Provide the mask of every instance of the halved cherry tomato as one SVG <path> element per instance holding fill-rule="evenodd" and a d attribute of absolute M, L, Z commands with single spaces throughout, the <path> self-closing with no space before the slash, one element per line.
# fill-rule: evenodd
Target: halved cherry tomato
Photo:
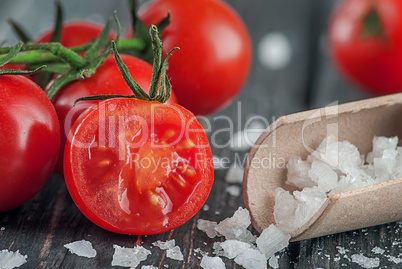
<path fill-rule="evenodd" d="M 57 160 L 59 148 L 60 134 L 59 124 L 56 113 L 52 104 L 44 92 L 33 82 L 25 77 L 17 75 L 0 75 L 0 189 L 0 212 L 8 211 L 21 205 L 34 196 L 45 184 L 52 173 Z"/>
<path fill-rule="evenodd" d="M 94 102 L 81 102 L 74 106 L 74 102 L 79 98 L 89 96 L 110 94 L 121 95 L 132 95 L 133 93 L 122 76 L 113 56 L 111 54 L 97 70 L 93 76 L 87 79 L 72 82 L 63 87 L 56 95 L 53 100 L 54 105 L 60 122 L 61 134 L 61 139 L 59 159 L 56 167 L 56 171 L 61 177 L 63 174 L 63 163 L 64 147 L 66 139 L 72 125 L 81 113 L 90 106 Z M 121 57 L 127 66 L 135 81 L 148 93 L 150 84 L 152 73 L 152 66 L 146 62 L 133 56 L 121 54 Z M 173 91 L 168 103 L 176 103 L 177 101 Z"/>
<path fill-rule="evenodd" d="M 65 149 L 64 168 L 65 180 L 69 191 L 75 203 L 85 216 L 100 227 L 113 232 L 128 234 L 147 234 L 162 233 L 177 227 L 191 218 L 205 203 L 213 182 L 213 167 L 211 150 L 203 128 L 191 112 L 178 105 L 162 104 L 155 101 L 151 102 L 130 98 L 117 98 L 104 101 L 92 107 L 80 116 L 72 127 Z"/>

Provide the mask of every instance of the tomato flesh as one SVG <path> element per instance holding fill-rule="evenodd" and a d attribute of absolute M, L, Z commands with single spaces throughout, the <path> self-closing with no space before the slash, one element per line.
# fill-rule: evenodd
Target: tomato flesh
<path fill-rule="evenodd" d="M 130 234 L 151 234 L 165 232 L 182 224 L 193 216 L 205 203 L 213 182 L 213 170 L 212 157 L 207 138 L 201 126 L 192 113 L 177 105 L 161 104 L 157 102 L 147 102 L 135 99 L 116 98 L 100 103 L 76 121 L 70 133 L 70 138 L 66 145 L 64 166 L 66 183 L 72 197 L 79 208 L 91 221 L 103 228 L 114 232 Z"/>

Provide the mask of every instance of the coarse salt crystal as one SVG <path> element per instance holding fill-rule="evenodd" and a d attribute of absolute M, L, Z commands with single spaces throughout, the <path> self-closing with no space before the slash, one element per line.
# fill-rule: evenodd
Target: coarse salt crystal
<path fill-rule="evenodd" d="M 5 269 L 12 269 L 20 266 L 26 263 L 27 261 L 28 256 L 20 254 L 18 249 L 16 252 L 15 252 L 5 249 L 0 251 L 0 268 Z"/>
<path fill-rule="evenodd" d="M 223 251 L 222 256 L 224 256 L 230 259 L 234 259 L 235 258 L 241 253 L 250 248 L 251 248 L 252 245 L 248 243 L 239 241 L 237 240 L 227 240 L 225 241 L 220 243 L 220 247 Z"/>
<path fill-rule="evenodd" d="M 235 185 L 231 185 L 226 188 L 226 192 L 227 192 L 232 196 L 237 197 L 241 194 L 241 190 L 242 190 L 240 186 Z"/>
<path fill-rule="evenodd" d="M 247 269 L 266 269 L 267 267 L 267 260 L 264 254 L 263 254 L 259 251 L 255 249 L 250 249 L 245 250 L 238 255 L 234 260 L 236 263 L 242 266 Z"/>
<path fill-rule="evenodd" d="M 167 257 L 175 260 L 182 261 L 184 260 L 184 258 L 179 246 L 175 246 L 175 247 L 166 250 L 166 255 Z"/>
<path fill-rule="evenodd" d="M 238 183 L 238 184 L 242 183 L 243 179 L 244 169 L 240 166 L 241 165 L 236 163 L 232 165 L 231 165 L 227 173 L 226 172 L 225 180 L 226 182 L 234 184 Z"/>
<path fill-rule="evenodd" d="M 113 245 L 115 251 L 113 255 L 112 266 L 132 267 L 136 267 L 138 266 L 140 262 L 144 261 L 147 259 L 148 255 L 151 255 L 151 251 L 148 250 L 141 246 L 137 246 L 133 248 L 131 248 L 121 247 L 117 245 Z"/>
<path fill-rule="evenodd" d="M 216 230 L 215 229 L 217 226 L 217 222 L 210 221 L 201 219 L 198 219 L 197 224 L 197 228 L 200 230 L 205 232 L 209 238 L 213 238 L 217 236 L 218 234 Z"/>
<path fill-rule="evenodd" d="M 0 231 L 4 231 L 5 229 L 5 227 L 1 227 L 0 230 Z"/>
<path fill-rule="evenodd" d="M 143 269 L 157 269 L 159 268 L 152 265 L 144 265 L 140 268 Z"/>
<path fill-rule="evenodd" d="M 208 269 L 225 269 L 226 267 L 224 263 L 220 257 L 214 257 L 206 256 L 205 254 L 201 260 L 201 265 L 200 263 L 201 268 Z"/>
<path fill-rule="evenodd" d="M 269 266 L 272 266 L 270 267 L 277 269 L 275 268 L 279 268 L 278 257 L 274 255 L 275 256 L 272 256 L 269 260 Z"/>
<path fill-rule="evenodd" d="M 175 239 L 171 239 L 173 240 L 169 240 L 165 242 L 164 242 L 160 240 L 157 241 L 152 243 L 152 245 L 158 247 L 162 250 L 172 249 L 175 245 Z"/>
<path fill-rule="evenodd" d="M 251 234 L 251 232 L 247 229 L 251 223 L 251 219 L 248 210 L 240 207 L 234 214 L 233 217 L 227 218 L 218 224 L 215 229 L 218 233 L 222 235 L 228 240 L 232 239 L 234 240 L 238 240 L 246 242 L 255 242 L 255 236 Z"/>
<path fill-rule="evenodd" d="M 263 253 L 266 257 L 268 259 L 273 256 L 277 252 L 283 249 L 288 246 L 291 237 L 289 233 L 279 230 L 275 225 L 271 224 L 268 228 L 264 229 L 260 235 L 256 240 L 257 246 L 261 253 Z"/>
<path fill-rule="evenodd" d="M 376 254 L 382 254 L 386 251 L 385 250 L 380 248 L 381 247 L 374 247 L 371 251 Z"/>
<path fill-rule="evenodd" d="M 67 244 L 65 244 L 64 247 L 66 248 L 72 253 L 82 257 L 92 258 L 96 257 L 97 253 L 95 249 L 93 247 L 91 243 L 91 242 L 84 240 L 79 240 L 81 241 L 77 241 Z"/>
<path fill-rule="evenodd" d="M 374 268 L 379 267 L 380 263 L 379 258 L 371 258 L 367 257 L 362 254 L 353 254 L 351 257 L 351 261 L 360 265 L 361 267 L 366 268 Z"/>

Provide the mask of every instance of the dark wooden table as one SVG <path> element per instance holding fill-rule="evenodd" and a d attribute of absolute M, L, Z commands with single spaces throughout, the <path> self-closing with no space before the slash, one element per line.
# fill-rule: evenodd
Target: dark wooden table
<path fill-rule="evenodd" d="M 228 128 L 215 117 L 222 115 L 230 117 L 234 122 L 234 130 L 242 129 L 247 119 L 254 115 L 261 115 L 270 122 L 282 115 L 322 106 L 335 102 L 341 103 L 368 97 L 346 82 L 337 74 L 328 58 L 325 42 L 325 30 L 329 14 L 336 0 L 229 0 L 228 2 L 240 13 L 250 31 L 254 48 L 253 66 L 249 78 L 240 95 L 230 106 L 216 114 L 208 117 L 213 126 L 209 136 L 220 128 Z M 71 199 L 63 181 L 60 177 L 54 174 L 43 190 L 29 202 L 11 212 L 0 214 L 0 227 L 5 227 L 0 232 L 0 249 L 19 250 L 21 254 L 28 255 L 28 262 L 19 268 L 110 268 L 113 252 L 113 244 L 128 247 L 132 247 L 138 243 L 149 249 L 153 241 L 174 239 L 184 253 L 184 262 L 178 262 L 167 258 L 164 252 L 154 247 L 151 256 L 140 265 L 152 265 L 162 268 L 199 268 L 201 254 L 193 252 L 198 248 L 211 254 L 214 239 L 208 238 L 206 234 L 196 229 L 197 219 L 205 219 L 219 221 L 231 216 L 238 207 L 243 205 L 242 196 L 232 196 L 225 191 L 229 183 L 225 182 L 226 169 L 216 170 L 214 186 L 207 202 L 210 210 L 201 210 L 189 221 L 182 226 L 168 233 L 143 237 L 115 234 L 104 230 L 93 224 L 82 215 Z M 380 257 L 380 268 L 401 268 L 402 264 L 397 264 L 388 260 L 387 255 L 398 257 L 402 251 L 401 235 L 402 231 L 400 222 L 293 243 L 280 255 L 279 263 L 280 268 L 361 268 L 355 263 L 350 262 L 350 255 L 361 254 L 368 257 Z M 37 33 L 51 26 L 53 19 L 53 1 L 49 0 L 26 1 L 22 0 L 0 0 L 0 40 L 8 39 L 12 43 L 16 40 L 6 22 L 7 18 L 11 17 L 20 22 L 32 33 Z M 92 1 L 70 0 L 62 2 L 66 8 L 66 18 L 86 18 L 103 23 L 107 17 L 116 9 L 123 25 L 127 25 L 128 15 L 125 1 Z M 259 56 L 259 47 L 264 36 L 274 32 L 282 33 L 289 42 L 291 53 L 290 63 L 278 69 L 266 68 Z M 81 239 L 91 241 L 98 254 L 95 259 L 84 258 L 72 254 L 62 245 Z M 233 164 L 236 158 L 243 160 L 248 151 L 234 152 L 228 147 L 221 148 L 213 147 L 213 153 L 218 156 L 229 158 Z M 215 137 L 216 141 L 224 145 L 229 139 L 229 133 L 223 133 Z M 227 268 L 242 268 L 231 260 L 224 259 Z M 371 249 L 378 246 L 386 251 L 383 255 L 374 254 Z M 344 255 L 339 252 L 343 249 L 348 250 Z"/>

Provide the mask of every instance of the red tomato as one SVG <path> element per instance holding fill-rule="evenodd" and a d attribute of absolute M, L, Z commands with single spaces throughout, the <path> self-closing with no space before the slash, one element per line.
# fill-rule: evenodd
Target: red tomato
<path fill-rule="evenodd" d="M 74 20 L 76 21 L 71 21 L 63 23 L 63 28 L 60 43 L 64 46 L 68 48 L 83 45 L 91 40 L 96 39 L 103 29 L 105 27 L 88 21 L 80 20 Z M 37 43 L 42 43 L 49 42 L 51 37 L 53 33 L 53 30 L 48 30 L 40 35 L 37 39 Z M 109 35 L 109 39 L 113 39 L 115 36 L 115 34 L 111 32 Z"/>
<path fill-rule="evenodd" d="M 72 82 L 62 88 L 56 95 L 53 100 L 54 105 L 60 122 L 61 134 L 61 139 L 59 159 L 56 170 L 59 175 L 63 175 L 63 158 L 65 141 L 71 127 L 74 122 L 81 113 L 93 103 L 86 102 L 80 102 L 73 106 L 74 102 L 79 98 L 88 96 L 109 94 L 124 95 L 133 95 L 132 91 L 126 83 L 122 76 L 113 56 L 114 55 L 110 55 L 103 64 L 99 67 L 94 75 L 88 79 Z M 127 66 L 135 81 L 148 93 L 150 84 L 152 73 L 152 66 L 146 62 L 133 56 L 120 54 L 121 58 Z M 178 103 L 173 92 L 171 97 L 167 103 Z"/>
<path fill-rule="evenodd" d="M 355 83 L 375 94 L 385 94 L 398 92 L 402 90 L 402 6 L 402 2 L 397 0 L 384 0 L 380 1 L 364 0 L 346 0 L 341 2 L 332 15 L 329 26 L 328 33 L 329 48 L 335 63 L 343 75 Z"/>
<path fill-rule="evenodd" d="M 162 34 L 163 50 L 165 54 L 174 47 L 179 47 L 180 51 L 175 52 L 174 60 L 170 61 L 168 72 L 173 87 L 179 103 L 197 115 L 204 115 L 213 113 L 229 104 L 235 97 L 241 89 L 247 78 L 251 64 L 252 52 L 251 42 L 247 29 L 238 14 L 226 3 L 216 0 L 156 0 L 148 2 L 139 9 L 139 16 L 147 25 L 156 24 L 170 12 L 171 16 L 170 25 L 166 27 Z"/>
<path fill-rule="evenodd" d="M 118 98 L 104 101 L 92 107 L 77 120 L 71 129 L 65 150 L 64 167 L 66 184 L 73 200 L 84 215 L 97 225 L 109 231 L 127 234 L 150 234 L 166 232 L 179 226 L 191 218 L 205 203 L 213 182 L 213 167 L 211 151 L 204 130 L 192 113 L 178 105 L 162 104 L 158 102 L 150 102 L 129 98 Z"/>
<path fill-rule="evenodd" d="M 43 91 L 39 87 L 26 77 L 14 75 L 0 75 L 0 82 L 0 179 L 1 183 L 0 194 L 0 212 L 8 211 L 21 205 L 34 196 L 45 184 L 49 178 L 53 170 L 57 160 L 59 148 L 60 137 L 58 120 L 56 113 L 52 104 Z"/>

